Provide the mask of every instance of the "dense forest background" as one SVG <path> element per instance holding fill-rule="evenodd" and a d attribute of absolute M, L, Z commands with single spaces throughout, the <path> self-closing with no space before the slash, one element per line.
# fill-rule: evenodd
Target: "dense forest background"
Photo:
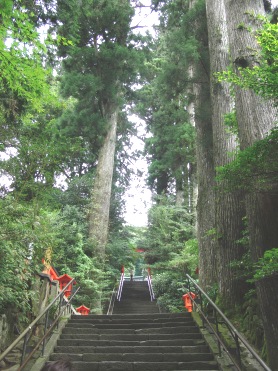
<path fill-rule="evenodd" d="M 82 289 L 75 299 L 75 305 L 85 304 L 98 314 L 102 311 L 119 277 L 121 267 L 136 264 L 137 275 L 146 267 L 151 267 L 158 304 L 166 311 L 181 311 L 186 273 L 198 279 L 200 284 L 238 326 L 274 369 L 278 363 L 278 181 L 278 142 L 277 119 L 278 75 L 278 43 L 277 10 L 268 0 L 240 1 L 170 0 L 146 2 L 122 0 L 14 0 L 2 0 L 0 12 L 0 147 L 1 152 L 0 229 L 0 314 L 7 314 L 10 322 L 22 327 L 32 318 L 35 276 L 43 269 L 42 259 L 53 265 L 60 274 L 66 273 L 75 278 Z M 143 181 L 141 173 L 134 174 L 134 161 L 144 155 L 148 163 L 147 185 L 152 192 L 152 202 L 146 227 L 135 227 L 125 224 L 125 194 L 134 175 Z M 142 14 L 146 11 L 160 19 L 152 32 L 147 32 Z M 145 142 L 144 153 L 130 150 L 133 137 Z M 129 118 L 134 115 L 145 122 L 145 134 L 139 136 L 138 124 Z M 136 249 L 144 250 L 144 259 L 140 256 Z"/>

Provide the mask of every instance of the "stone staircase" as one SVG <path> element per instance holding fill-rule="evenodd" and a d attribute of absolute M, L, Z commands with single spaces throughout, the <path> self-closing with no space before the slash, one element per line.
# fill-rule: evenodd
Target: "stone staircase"
<path fill-rule="evenodd" d="M 129 282 L 125 281 L 121 302 L 116 303 L 114 315 L 97 315 L 79 316 L 73 315 L 63 330 L 54 352 L 49 360 L 53 361 L 63 358 L 72 360 L 75 371 L 146 371 L 181 370 L 218 370 L 217 363 L 204 340 L 190 313 L 166 314 L 157 313 L 158 309 L 154 302 L 151 302 L 147 287 L 144 282 Z"/>
<path fill-rule="evenodd" d="M 142 314 L 159 313 L 159 309 L 155 301 L 151 301 L 148 285 L 147 281 L 124 281 L 121 299 L 120 301 L 116 301 L 113 310 L 113 314 Z"/>

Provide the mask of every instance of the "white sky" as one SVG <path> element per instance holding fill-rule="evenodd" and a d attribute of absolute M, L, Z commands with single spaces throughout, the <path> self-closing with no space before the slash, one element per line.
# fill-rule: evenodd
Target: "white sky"
<path fill-rule="evenodd" d="M 148 221 L 147 215 L 148 211 L 151 206 L 151 191 L 146 187 L 147 167 L 147 161 L 141 156 L 134 164 L 133 169 L 136 175 L 138 170 L 144 174 L 140 177 L 135 175 L 132 179 L 130 187 L 126 192 L 124 197 L 126 204 L 125 220 L 128 225 L 139 226 L 146 226 Z M 150 8 L 142 8 L 134 18 L 132 25 L 149 26 L 138 31 L 142 34 L 148 30 L 151 32 L 153 24 L 158 23 L 157 13 L 150 14 Z M 138 137 L 144 138 L 145 134 L 145 122 L 135 116 L 128 118 L 137 125 Z M 144 150 L 144 141 L 137 138 L 136 136 L 131 139 L 132 143 L 132 150 Z M 147 6 L 151 5 L 151 0 L 141 0 L 140 3 Z"/>
<path fill-rule="evenodd" d="M 127 224 L 135 226 L 147 226 L 147 212 L 151 205 L 151 191 L 146 187 L 147 167 L 147 163 L 144 157 L 142 156 L 134 163 L 133 168 L 135 174 L 131 180 L 131 184 L 129 188 L 125 193 L 124 197 L 126 204 L 125 220 Z M 129 117 L 130 121 L 131 121 L 136 123 L 139 138 L 143 138 L 145 134 L 145 125 L 144 121 L 140 120 L 135 116 Z M 136 136 L 131 139 L 132 147 L 130 151 L 137 150 L 144 151 L 144 141 L 137 138 Z M 138 170 L 144 174 L 142 176 L 138 176 L 137 173 Z"/>

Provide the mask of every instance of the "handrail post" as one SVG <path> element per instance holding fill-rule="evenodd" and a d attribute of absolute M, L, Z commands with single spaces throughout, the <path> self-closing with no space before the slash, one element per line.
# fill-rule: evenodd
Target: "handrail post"
<path fill-rule="evenodd" d="M 219 356 L 223 355 L 222 354 L 221 345 L 219 340 L 220 334 L 218 323 L 217 312 L 214 308 L 213 310 L 214 318 L 215 318 L 215 322 L 216 330 L 218 337 L 217 341 L 218 347 Z"/>
<path fill-rule="evenodd" d="M 239 339 L 237 335 L 238 334 L 235 334 L 235 338 L 233 339 L 235 339 L 236 347 L 236 353 L 238 360 L 239 366 L 242 367 L 241 356 L 240 346 L 239 343 Z"/>
<path fill-rule="evenodd" d="M 190 281 L 188 277 L 187 278 L 187 284 L 188 292 L 192 292 L 191 291 Z"/>
<path fill-rule="evenodd" d="M 59 300 L 58 311 L 57 317 L 58 316 L 59 316 L 61 312 L 62 304 L 64 299 L 63 296 L 60 296 Z M 57 331 L 58 330 L 59 324 L 59 322 L 57 322 L 56 327 Z"/>
<path fill-rule="evenodd" d="M 49 310 L 47 310 L 45 319 L 44 330 L 44 335 L 46 334 L 48 326 L 49 312 Z M 42 344 L 42 356 L 44 356 L 45 347 L 46 339 L 45 337 Z"/>
<path fill-rule="evenodd" d="M 26 352 L 27 344 L 29 340 L 28 335 L 30 334 L 28 333 L 24 336 L 24 340 L 23 347 L 21 357 L 20 365 L 24 364 L 23 363 Z M 31 331 L 31 328 L 30 329 Z"/>
<path fill-rule="evenodd" d="M 200 290 L 198 290 L 198 296 L 200 300 L 201 311 L 204 312 L 204 306 L 202 294 Z M 204 329 L 205 326 L 205 320 L 203 316 L 202 317 L 202 325 Z"/>

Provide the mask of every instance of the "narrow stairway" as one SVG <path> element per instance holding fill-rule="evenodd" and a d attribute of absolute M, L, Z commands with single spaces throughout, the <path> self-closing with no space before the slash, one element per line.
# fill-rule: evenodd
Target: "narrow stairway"
<path fill-rule="evenodd" d="M 61 335 L 54 352 L 49 360 L 53 361 L 63 358 L 71 358 L 75 371 L 146 371 L 181 370 L 218 370 L 217 363 L 204 340 L 190 313 L 164 314 L 157 313 L 157 306 L 151 300 L 144 282 L 129 282 L 125 281 L 122 299 L 115 307 L 116 314 L 110 315 L 102 315 L 74 316 L 68 322 Z"/>
<path fill-rule="evenodd" d="M 149 292 L 148 285 L 147 281 L 124 281 L 122 293 L 120 301 L 116 301 L 114 307 L 113 314 L 141 314 L 158 313 L 159 311 L 158 307 L 155 301 L 151 301 L 150 293 Z"/>

